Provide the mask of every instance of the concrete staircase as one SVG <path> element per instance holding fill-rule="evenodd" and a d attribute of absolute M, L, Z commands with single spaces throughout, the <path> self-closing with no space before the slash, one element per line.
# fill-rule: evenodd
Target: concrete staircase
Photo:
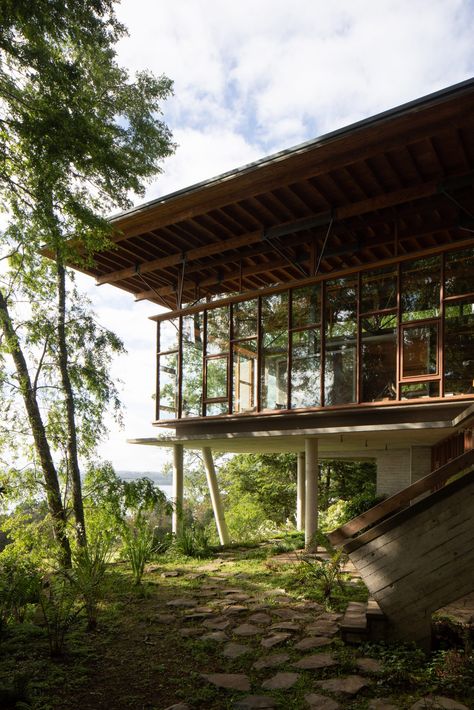
<path fill-rule="evenodd" d="M 349 602 L 343 618 L 339 624 L 340 628 L 341 636 L 345 643 L 352 644 L 362 643 L 368 641 L 382 641 L 386 640 L 386 630 L 387 622 L 384 614 L 377 603 L 374 599 L 369 599 L 367 603 L 355 602 Z"/>
<path fill-rule="evenodd" d="M 474 449 L 464 453 L 419 481 L 383 502 L 329 535 L 332 544 L 343 546 L 364 582 L 386 620 L 386 637 L 391 640 L 412 640 L 425 647 L 429 647 L 431 640 L 431 615 L 438 609 L 474 590 Z M 341 626 L 342 633 L 353 639 L 360 633 L 370 639 L 371 630 L 369 618 L 365 609 L 365 633 L 363 621 L 364 610 L 352 605 Z"/>

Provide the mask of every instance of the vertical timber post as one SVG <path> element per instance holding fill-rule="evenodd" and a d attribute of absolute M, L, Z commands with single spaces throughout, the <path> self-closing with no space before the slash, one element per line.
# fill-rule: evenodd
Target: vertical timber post
<path fill-rule="evenodd" d="M 226 545 L 230 543 L 230 539 L 226 523 L 221 499 L 219 490 L 215 468 L 211 449 L 208 447 L 203 447 L 202 451 L 210 495 L 218 534 L 221 545 Z"/>
<path fill-rule="evenodd" d="M 306 485 L 305 516 L 305 549 L 309 551 L 315 551 L 317 548 L 317 544 L 314 538 L 318 528 L 318 443 L 317 439 L 308 439 L 305 439 L 305 463 Z"/>
<path fill-rule="evenodd" d="M 306 490 L 305 459 L 305 451 L 297 453 L 297 499 L 296 522 L 297 531 L 303 531 L 305 528 L 305 508 Z"/>
<path fill-rule="evenodd" d="M 183 447 L 180 443 L 173 446 L 173 484 L 172 497 L 173 501 L 172 524 L 172 533 L 176 535 L 182 533 L 183 521 L 184 482 L 183 461 Z"/>

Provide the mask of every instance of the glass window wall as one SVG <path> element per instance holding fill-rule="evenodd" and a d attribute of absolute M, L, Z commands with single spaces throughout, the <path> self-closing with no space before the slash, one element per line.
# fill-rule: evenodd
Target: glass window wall
<path fill-rule="evenodd" d="M 317 284 L 301 286 L 226 306 L 221 306 L 162 322 L 159 326 L 158 340 L 157 415 L 162 420 L 210 415 L 235 414 L 315 407 L 441 397 L 474 396 L 474 290 L 471 279 L 474 266 L 474 249 L 470 248 L 362 271 L 344 278 L 324 278 Z M 445 273 L 444 290 L 441 286 L 441 273 Z"/>
<path fill-rule="evenodd" d="M 357 366 L 357 281 L 353 278 L 326 282 L 325 325 L 325 364 L 324 387 L 324 402 L 326 406 L 355 402 L 356 398 Z"/>
<path fill-rule="evenodd" d="M 261 330 L 261 367 L 260 380 L 262 409 L 287 409 L 287 387 L 288 383 L 287 374 L 288 350 L 288 292 L 262 297 L 261 304 L 262 317 Z"/>
<path fill-rule="evenodd" d="M 195 416 L 200 416 L 202 412 L 203 364 L 203 314 L 199 313 L 183 318 L 182 349 L 182 417 Z"/>

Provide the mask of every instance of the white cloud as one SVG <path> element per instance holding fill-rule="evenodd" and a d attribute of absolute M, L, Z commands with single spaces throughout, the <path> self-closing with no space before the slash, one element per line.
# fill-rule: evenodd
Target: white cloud
<path fill-rule="evenodd" d="M 471 0 L 338 0 L 332 3 L 325 0 L 242 0 L 238 3 L 219 0 L 177 0 L 170 2 L 151 0 L 122 0 L 117 13 L 129 29 L 130 37 L 120 43 L 118 60 L 132 71 L 148 68 L 157 74 L 165 73 L 175 81 L 175 96 L 162 108 L 179 146 L 175 155 L 164 162 L 165 173 L 147 190 L 147 199 L 184 187 L 326 132 L 464 79 L 473 74 L 474 46 L 472 39 L 474 12 Z M 159 309 L 150 303 L 133 304 L 132 297 L 111 287 L 90 288 L 102 321 L 122 336 L 130 353 L 115 364 L 113 373 L 125 382 L 124 397 L 127 408 L 124 432 L 114 429 L 102 452 L 120 469 L 150 470 L 161 468 L 161 450 L 124 444 L 127 437 L 155 435 L 159 431 L 151 426 L 154 405 L 151 396 L 154 385 L 154 327 L 146 318 Z"/>

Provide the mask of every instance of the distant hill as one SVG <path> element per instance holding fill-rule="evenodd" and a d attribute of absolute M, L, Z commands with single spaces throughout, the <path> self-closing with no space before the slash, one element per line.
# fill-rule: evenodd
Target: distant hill
<path fill-rule="evenodd" d="M 120 470 L 116 472 L 119 477 L 125 480 L 131 480 L 140 478 L 145 477 L 149 478 L 154 481 L 157 485 L 164 486 L 172 486 L 172 479 L 171 475 L 164 475 L 161 473 L 153 471 L 132 471 Z"/>

